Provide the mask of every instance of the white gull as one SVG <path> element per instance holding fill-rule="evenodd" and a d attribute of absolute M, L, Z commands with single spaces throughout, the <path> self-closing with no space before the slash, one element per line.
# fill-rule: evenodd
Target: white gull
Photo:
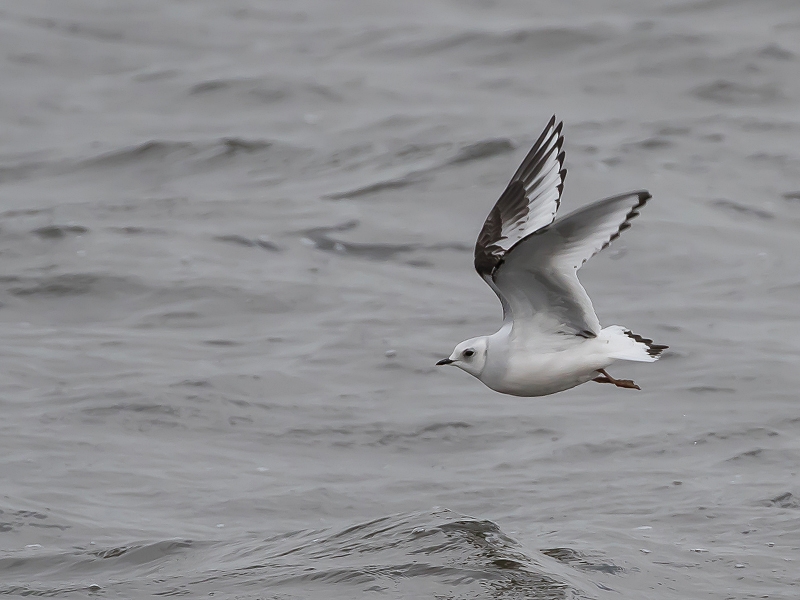
<path fill-rule="evenodd" d="M 494 391 L 520 396 L 542 396 L 565 390 L 590 381 L 613 384 L 619 387 L 640 389 L 633 381 L 616 379 L 604 370 L 617 360 L 654 362 L 666 348 L 617 325 L 601 328 L 590 299 L 578 279 L 577 270 L 588 260 L 617 238 L 651 196 L 647 191 L 640 190 L 596 201 L 556 220 L 565 178 L 562 125 L 553 117 L 522 163 L 485 221 L 475 247 L 475 269 L 501 299 L 504 315 L 502 328 L 492 335 L 472 338 L 457 345 L 450 357 L 439 361 L 437 365 L 454 365 L 474 376 Z"/>

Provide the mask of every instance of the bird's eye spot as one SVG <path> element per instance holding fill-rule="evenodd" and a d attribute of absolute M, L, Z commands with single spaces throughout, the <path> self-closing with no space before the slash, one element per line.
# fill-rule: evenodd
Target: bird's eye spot
<path fill-rule="evenodd" d="M 470 349 L 468 349 L 463 352 L 463 356 L 466 357 L 472 357 L 474 354 L 474 350 Z"/>

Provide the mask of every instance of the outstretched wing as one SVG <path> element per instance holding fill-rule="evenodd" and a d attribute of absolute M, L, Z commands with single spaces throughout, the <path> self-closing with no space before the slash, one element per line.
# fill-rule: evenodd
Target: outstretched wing
<path fill-rule="evenodd" d="M 651 196 L 647 191 L 637 191 L 593 202 L 519 241 L 505 253 L 502 263 L 495 268 L 489 282 L 503 303 L 505 321 L 513 320 L 514 328 L 535 328 L 530 333 L 556 333 L 594 337 L 600 332 L 600 325 L 588 295 L 578 280 L 577 271 L 587 260 L 606 247 L 626 229 L 630 227 L 630 221 L 639 214 L 639 210 Z"/>
<path fill-rule="evenodd" d="M 557 123 L 554 115 L 547 126 L 529 152 L 489 214 L 478 237 L 475 249 L 475 268 L 481 276 L 489 282 L 495 269 L 501 264 L 507 252 L 522 239 L 553 222 L 560 203 L 566 171 L 563 167 L 564 158 L 562 129 L 563 123 Z"/>

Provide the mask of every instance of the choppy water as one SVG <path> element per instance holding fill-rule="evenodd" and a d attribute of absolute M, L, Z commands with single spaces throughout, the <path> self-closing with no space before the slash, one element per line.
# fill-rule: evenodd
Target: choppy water
<path fill-rule="evenodd" d="M 375 598 L 797 598 L 800 594 L 800 406 L 797 364 L 800 357 L 800 5 L 796 1 L 668 0 L 323 2 L 26 0 L 0 3 L 0 304 L 3 370 L 0 391 L 0 595 L 60 597 Z M 636 379 L 640 393 L 591 384 L 545 399 L 497 396 L 463 373 L 432 366 L 465 337 L 495 331 L 500 305 L 471 268 L 471 244 L 489 208 L 553 111 L 566 121 L 568 175 L 564 209 L 613 193 L 647 187 L 655 197 L 625 236 L 581 272 L 603 324 L 621 323 L 672 348 L 657 365 L 619 365 L 613 374 Z"/>

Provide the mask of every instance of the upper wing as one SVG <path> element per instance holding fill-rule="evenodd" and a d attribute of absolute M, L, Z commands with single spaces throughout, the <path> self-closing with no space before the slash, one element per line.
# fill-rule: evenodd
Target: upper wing
<path fill-rule="evenodd" d="M 522 239 L 552 222 L 559 207 L 566 171 L 563 167 L 564 158 L 562 129 L 563 123 L 557 123 L 554 115 L 547 126 L 529 152 L 489 214 L 478 237 L 475 249 L 475 268 L 488 282 L 508 251 Z"/>
<path fill-rule="evenodd" d="M 503 303 L 506 321 L 513 320 L 515 328 L 533 326 L 538 332 L 561 333 L 593 337 L 599 333 L 600 326 L 589 297 L 577 278 L 577 270 L 592 256 L 607 246 L 630 226 L 630 221 L 639 214 L 639 210 L 651 196 L 647 191 L 637 191 L 594 202 L 556 221 L 551 225 L 524 238 L 507 251 L 501 264 L 496 267 L 489 282 Z"/>

